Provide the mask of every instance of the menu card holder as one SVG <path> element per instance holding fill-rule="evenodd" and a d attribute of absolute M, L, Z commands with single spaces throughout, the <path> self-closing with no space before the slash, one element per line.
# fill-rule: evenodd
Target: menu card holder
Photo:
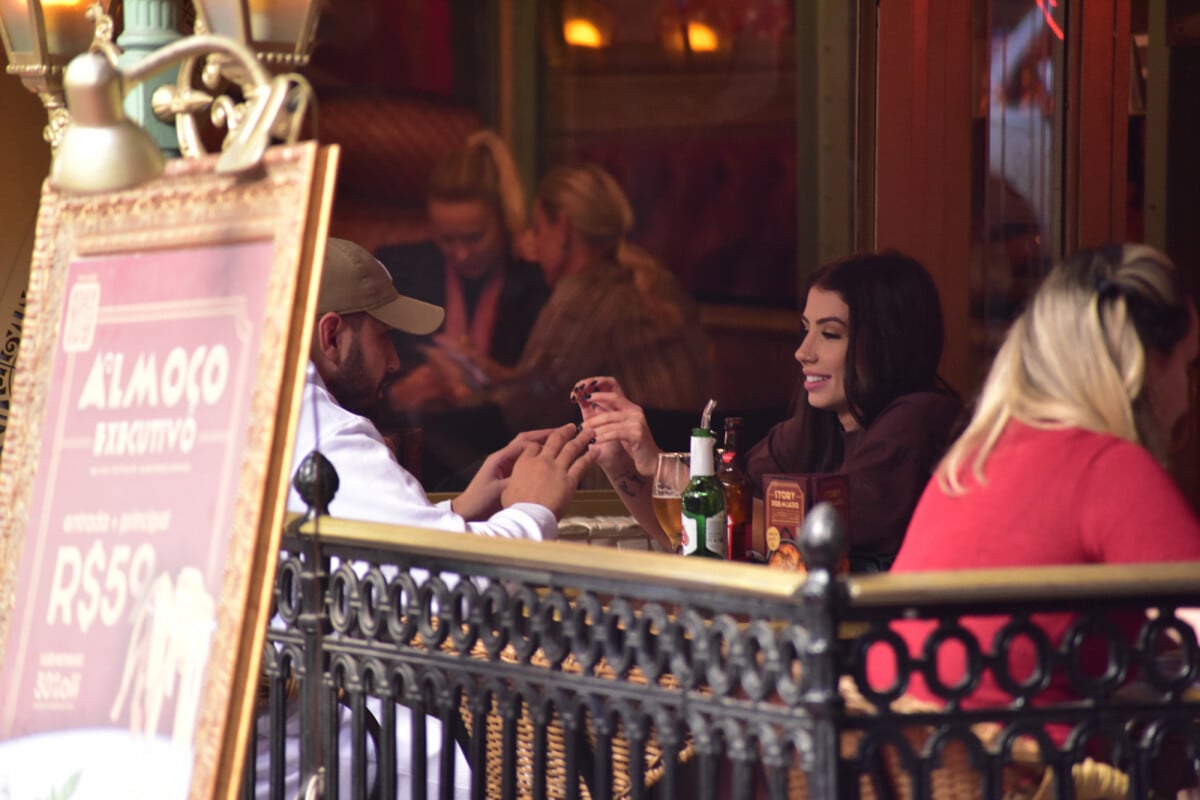
<path fill-rule="evenodd" d="M 847 474 L 842 473 L 796 474 L 768 474 L 763 477 L 764 525 L 769 565 L 787 569 L 804 569 L 802 554 L 799 548 L 799 534 L 807 513 L 819 502 L 829 502 L 839 511 L 844 525 L 849 525 L 849 487 Z"/>

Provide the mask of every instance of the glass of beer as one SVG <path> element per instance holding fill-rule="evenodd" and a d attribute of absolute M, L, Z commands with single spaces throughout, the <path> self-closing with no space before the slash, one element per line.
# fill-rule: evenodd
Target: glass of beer
<path fill-rule="evenodd" d="M 682 522 L 681 495 L 686 488 L 690 477 L 690 454 L 681 452 L 667 452 L 659 454 L 653 485 L 652 496 L 653 506 L 657 519 L 668 538 L 672 552 L 681 553 Z"/>

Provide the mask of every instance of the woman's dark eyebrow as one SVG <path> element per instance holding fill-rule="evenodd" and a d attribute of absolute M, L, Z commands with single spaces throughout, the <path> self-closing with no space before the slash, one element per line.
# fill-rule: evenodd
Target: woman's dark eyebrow
<path fill-rule="evenodd" d="M 826 323 L 835 322 L 848 327 L 846 322 L 842 319 L 835 316 L 831 316 L 818 319 L 816 324 L 824 324 Z"/>

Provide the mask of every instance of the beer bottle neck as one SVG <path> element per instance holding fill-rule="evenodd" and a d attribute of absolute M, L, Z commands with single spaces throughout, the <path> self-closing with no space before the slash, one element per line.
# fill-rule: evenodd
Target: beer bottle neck
<path fill-rule="evenodd" d="M 713 450 L 714 440 L 709 432 L 701 428 L 693 429 L 690 451 L 691 476 L 710 476 L 714 475 L 713 462 Z"/>
<path fill-rule="evenodd" d="M 729 418 L 726 422 L 722 455 L 722 463 L 729 464 L 740 464 L 740 453 L 741 425 L 740 418 Z"/>

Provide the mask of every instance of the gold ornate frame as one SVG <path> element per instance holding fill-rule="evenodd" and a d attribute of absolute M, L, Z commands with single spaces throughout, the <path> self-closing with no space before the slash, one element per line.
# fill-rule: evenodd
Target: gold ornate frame
<path fill-rule="evenodd" d="M 38 468 L 44 468 L 47 453 L 40 453 L 48 399 L 57 388 L 50 382 L 65 308 L 68 267 L 76 258 L 227 245 L 252 240 L 269 240 L 272 244 L 266 307 L 253 374 L 246 439 L 236 487 L 224 487 L 232 494 L 233 520 L 215 613 L 212 643 L 204 670 L 192 739 L 194 759 L 189 792 L 191 798 L 234 797 L 253 730 L 253 705 L 287 491 L 290 463 L 319 275 L 327 231 L 338 152 L 311 142 L 268 149 L 259 174 L 250 180 L 215 174 L 216 156 L 171 161 L 161 179 L 136 189 L 96 195 L 65 195 L 46 182 L 41 199 L 24 323 L 13 384 L 12 408 L 0 466 L 0 668 L 4 663 L 14 621 L 41 611 L 23 599 L 17 573 L 28 532 L 35 530 L 29 517 Z M 132 496 L 140 492 L 136 480 L 123 482 Z M 43 502 L 53 504 L 53 492 Z"/>

